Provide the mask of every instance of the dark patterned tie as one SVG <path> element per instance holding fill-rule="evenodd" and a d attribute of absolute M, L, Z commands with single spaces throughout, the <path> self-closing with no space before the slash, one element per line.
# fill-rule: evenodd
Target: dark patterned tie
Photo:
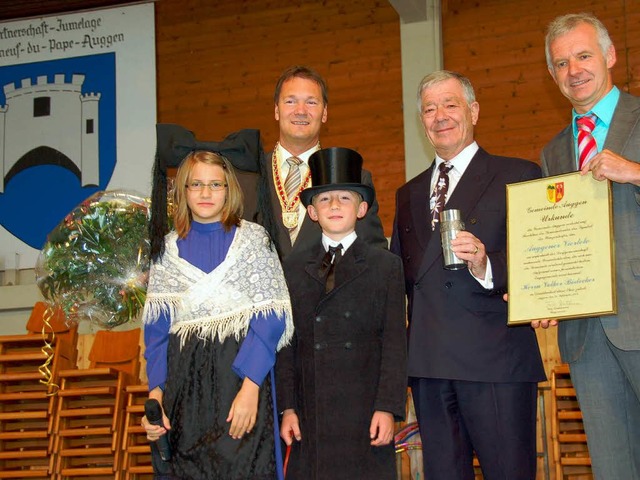
<path fill-rule="evenodd" d="M 342 254 L 342 244 L 337 244 L 339 245 L 329 247 L 327 252 L 323 258 L 320 270 L 320 276 L 326 276 L 325 289 L 326 293 L 330 292 L 335 286 L 335 266 L 340 259 Z"/>
<path fill-rule="evenodd" d="M 439 214 L 444 208 L 446 200 L 446 196 L 449 186 L 449 179 L 448 172 L 453 168 L 452 164 L 448 166 L 446 162 L 442 162 L 439 166 L 439 175 L 432 193 L 430 202 L 434 206 L 431 210 L 431 226 L 432 230 L 435 230 L 436 226 L 439 222 Z"/>
<path fill-rule="evenodd" d="M 597 144 L 595 139 L 592 134 L 595 127 L 597 116 L 594 114 L 590 114 L 579 118 L 576 120 L 578 131 L 578 148 L 579 170 L 597 153 Z"/>

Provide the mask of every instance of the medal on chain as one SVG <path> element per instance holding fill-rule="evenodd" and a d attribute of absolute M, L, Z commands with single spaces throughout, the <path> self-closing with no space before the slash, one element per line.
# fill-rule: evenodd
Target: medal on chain
<path fill-rule="evenodd" d="M 309 186 L 311 182 L 311 173 L 309 170 L 301 182 L 295 197 L 288 199 L 286 193 L 279 171 L 277 155 L 279 144 L 276 144 L 272 156 L 272 169 L 275 187 L 282 211 L 282 220 L 285 227 L 289 229 L 297 228 L 299 221 L 298 207 L 300 199 L 300 192 Z"/>

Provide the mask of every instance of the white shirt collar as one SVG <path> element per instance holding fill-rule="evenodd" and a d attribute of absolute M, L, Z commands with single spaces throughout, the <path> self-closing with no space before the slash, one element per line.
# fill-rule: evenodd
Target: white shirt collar
<path fill-rule="evenodd" d="M 458 176 L 462 175 L 470 163 L 473 157 L 479 149 L 478 143 L 474 141 L 463 149 L 460 153 L 450 160 L 449 159 L 448 164 L 453 166 L 453 169 Z M 436 154 L 435 165 L 435 171 L 439 168 L 440 163 L 444 162 L 444 160 Z"/>
<path fill-rule="evenodd" d="M 346 252 L 346 251 L 353 243 L 357 237 L 355 230 L 344 237 L 340 241 L 336 241 L 327 237 L 323 232 L 322 237 L 322 243 L 325 251 L 327 251 L 330 246 L 336 247 L 338 244 L 342 244 L 342 253 Z"/>
<path fill-rule="evenodd" d="M 288 167 L 286 160 L 294 155 L 288 151 L 278 143 L 278 154 L 281 162 L 280 167 Z M 318 150 L 321 148 L 319 143 L 310 149 L 296 156 L 305 164 L 308 164 L 309 157 Z"/>

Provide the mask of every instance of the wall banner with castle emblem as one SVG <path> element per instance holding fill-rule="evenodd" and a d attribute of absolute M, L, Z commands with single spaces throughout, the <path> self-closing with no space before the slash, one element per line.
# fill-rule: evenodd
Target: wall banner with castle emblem
<path fill-rule="evenodd" d="M 81 202 L 100 190 L 126 189 L 146 194 L 150 191 L 150 174 L 155 152 L 156 89 L 154 3 L 143 3 L 128 6 L 27 19 L 0 23 L 0 270 L 33 268 L 48 233 Z"/>

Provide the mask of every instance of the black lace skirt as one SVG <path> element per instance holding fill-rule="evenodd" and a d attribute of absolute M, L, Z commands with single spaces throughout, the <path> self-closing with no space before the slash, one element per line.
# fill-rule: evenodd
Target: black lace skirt
<path fill-rule="evenodd" d="M 168 350 L 168 374 L 164 396 L 164 407 L 171 423 L 170 440 L 172 451 L 171 465 L 174 478 L 184 479 L 257 480 L 273 480 L 276 476 L 274 445 L 273 415 L 270 379 L 268 375 L 260 389 L 257 423 L 251 433 L 236 441 L 229 436 L 230 423 L 226 422 L 230 407 L 242 383 L 231 367 L 240 346 L 233 338 L 220 342 L 204 341 L 192 336 L 181 349 L 176 335 L 170 335 Z"/>

